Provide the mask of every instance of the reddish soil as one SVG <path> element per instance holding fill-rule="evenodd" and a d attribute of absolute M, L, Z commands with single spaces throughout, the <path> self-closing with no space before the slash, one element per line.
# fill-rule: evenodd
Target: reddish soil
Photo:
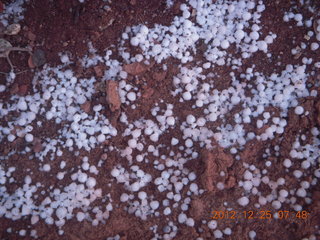
<path fill-rule="evenodd" d="M 110 5 L 111 11 L 105 11 L 103 1 L 87 0 L 83 5 L 76 0 L 30 0 L 25 13 L 25 20 L 20 23 L 23 27 L 21 34 L 7 38 L 15 45 L 20 46 L 30 45 L 45 51 L 47 63 L 53 66 L 60 64 L 59 52 L 68 52 L 75 64 L 71 65 L 78 76 L 94 75 L 101 80 L 102 70 L 98 68 L 82 69 L 76 60 L 87 54 L 88 49 L 87 44 L 90 40 L 101 55 L 111 44 L 116 52 L 118 40 L 126 26 L 143 23 L 151 27 L 155 23 L 168 25 L 176 14 L 182 1 L 177 1 L 171 9 L 167 9 L 165 0 L 136 0 L 114 0 Z M 305 133 L 308 141 L 311 128 L 320 124 L 320 97 L 311 97 L 300 104 L 311 114 L 302 118 L 290 112 L 285 133 L 265 142 L 252 142 L 240 151 L 241 161 L 236 161 L 229 151 L 218 147 L 210 152 L 196 145 L 196 150 L 202 154 L 199 158 L 186 164 L 189 169 L 197 173 L 197 184 L 208 191 L 192 199 L 189 214 L 199 223 L 201 219 L 210 220 L 212 211 L 226 210 L 225 202 L 239 211 L 257 210 L 252 203 L 242 208 L 235 202 L 241 195 L 242 190 L 237 187 L 239 181 L 243 179 L 244 168 L 243 163 L 254 164 L 257 168 L 264 169 L 266 159 L 263 158 L 264 149 L 269 146 L 271 150 L 277 145 L 281 146 L 281 151 L 268 159 L 272 162 L 272 175 L 274 179 L 284 176 L 293 188 L 300 184 L 283 170 L 281 159 L 288 157 L 297 133 Z M 166 218 L 153 217 L 143 221 L 122 209 L 127 205 L 118 201 L 123 190 L 112 185 L 111 187 L 101 184 L 102 190 L 111 194 L 115 208 L 106 222 L 94 228 L 89 222 L 78 223 L 74 218 L 63 227 L 64 235 L 60 236 L 56 227 L 48 225 L 41 221 L 35 225 L 30 225 L 30 217 L 16 221 L 0 218 L 0 239 L 30 239 L 30 237 L 23 238 L 16 233 L 7 233 L 7 229 L 11 227 L 14 232 L 21 229 L 36 230 L 40 239 L 64 239 L 69 240 L 102 239 L 119 234 L 122 240 L 152 239 L 153 234 L 149 227 L 158 224 L 158 233 L 163 234 L 162 230 L 167 222 Z M 150 110 L 160 98 L 172 103 L 178 111 L 178 118 L 183 119 L 190 113 L 185 103 L 180 103 L 170 95 L 172 77 L 178 73 L 176 60 L 167 59 L 168 71 L 160 71 L 157 63 L 147 69 L 137 69 L 127 65 L 127 72 L 132 73 L 127 79 L 142 89 L 142 97 L 137 102 L 135 111 L 128 106 L 120 107 L 118 96 L 111 96 L 112 105 L 106 114 L 113 117 L 112 121 L 120 132 L 127 127 L 118 121 L 120 111 L 125 111 L 130 120 L 145 117 L 153 119 Z M 307 220 L 292 218 L 285 220 L 274 220 L 224 219 L 218 220 L 219 229 L 232 228 L 232 235 L 228 238 L 225 234 L 223 239 L 248 239 L 248 231 L 256 230 L 257 239 L 299 240 L 317 232 L 320 238 L 319 229 L 315 229 L 320 221 L 320 188 L 319 184 L 311 188 L 314 200 L 311 206 L 303 203 L 303 209 L 311 213 Z M 297 43 L 302 41 L 307 29 L 292 27 L 282 21 L 282 17 L 285 11 L 289 10 L 291 1 L 279 1 L 267 0 L 267 9 L 263 14 L 262 22 L 266 33 L 271 31 L 277 34 L 276 44 L 270 45 L 271 59 L 259 53 L 242 66 L 243 70 L 254 62 L 257 70 L 267 74 L 275 70 L 268 62 L 299 63 L 289 53 L 293 46 L 291 39 L 295 38 Z M 0 95 L 0 99 L 5 102 L 13 92 L 24 96 L 32 91 L 31 84 L 34 71 L 28 67 L 28 54 L 14 52 L 11 56 L 12 61 L 19 71 L 27 71 L 18 75 L 10 90 Z M 199 224 L 192 228 L 177 223 L 179 230 L 175 239 L 180 240 L 201 238 L 205 239 L 214 239 L 212 232 L 206 224 Z M 17 186 L 10 186 L 11 192 L 22 182 L 27 170 L 34 169 L 38 166 L 27 160 L 27 156 L 13 156 L 13 160 L 23 167 L 16 172 Z M 103 156 L 105 148 L 110 145 L 123 148 L 128 140 L 118 136 L 105 144 L 103 148 L 98 148 L 90 152 L 90 158 L 93 163 L 98 163 Z M 103 165 L 104 176 L 99 175 L 98 184 L 111 179 L 110 172 L 117 163 L 123 163 L 127 161 L 114 152 Z M 48 185 L 58 186 L 54 176 L 59 171 L 57 166 L 51 166 L 54 170 L 50 172 L 50 176 L 38 173 L 34 181 L 42 182 L 46 178 Z M 94 103 L 109 104 L 105 98 L 105 91 L 116 88 L 111 81 L 108 86 L 103 86 L 101 92 L 96 94 Z M 0 152 L 5 153 L 14 148 L 24 149 L 24 143 L 17 141 L 12 144 L 7 143 L 0 146 Z M 301 57 L 311 57 L 316 61 L 320 61 L 320 53 L 306 50 Z M 58 134 L 49 124 L 37 133 L 44 135 Z M 320 94 L 319 85 L 315 84 L 320 75 L 316 73 L 310 80 L 310 86 Z M 81 163 L 81 159 L 69 156 L 68 167 L 74 167 Z M 9 71 L 10 67 L 5 60 L 0 58 L 1 71 Z M 152 165 L 140 165 L 147 172 L 157 174 Z M 214 182 L 223 182 L 227 188 L 222 191 L 216 188 Z M 155 194 L 154 185 L 150 183 L 145 190 L 148 194 Z M 83 110 L 90 113 L 92 103 L 83 104 Z M 167 218 L 177 222 L 178 210 Z M 163 139 L 164 143 L 169 143 L 172 135 L 166 134 Z M 223 89 L 229 82 L 217 83 L 217 87 Z M 260 210 L 274 210 L 269 204 Z M 256 132 L 255 126 L 249 125 L 245 127 Z M 177 129 L 175 138 L 183 139 Z M 0 74 L 0 84 L 5 82 L 4 76 Z M 194 116 L 200 116 L 201 112 L 193 111 Z M 219 176 L 220 171 L 224 171 L 227 175 Z M 226 121 L 233 121 L 231 114 Z M 277 115 L 276 110 L 270 109 L 273 114 Z M 150 156 L 150 162 L 155 161 L 154 157 Z M 228 69 L 221 69 L 221 75 Z M 82 150 L 80 156 L 87 155 Z"/>

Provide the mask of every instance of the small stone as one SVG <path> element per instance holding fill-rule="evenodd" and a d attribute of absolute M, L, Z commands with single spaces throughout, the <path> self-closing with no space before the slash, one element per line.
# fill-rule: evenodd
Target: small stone
<path fill-rule="evenodd" d="M 7 27 L 4 32 L 4 34 L 9 35 L 16 35 L 20 32 L 21 28 L 21 25 L 16 23 L 14 24 L 12 24 Z"/>
<path fill-rule="evenodd" d="M 33 68 L 32 69 L 36 67 L 32 60 L 32 56 L 30 54 L 30 57 L 28 59 L 28 64 L 29 68 Z"/>
<path fill-rule="evenodd" d="M 1 52 L 7 48 L 13 47 L 12 46 L 12 44 L 8 41 L 2 38 L 0 38 L 0 55 L 1 57 Z"/>
<path fill-rule="evenodd" d="M 34 144 L 33 147 L 33 151 L 36 153 L 38 153 L 42 151 L 43 147 L 40 139 L 39 138 L 35 138 L 34 142 L 32 143 Z"/>
<path fill-rule="evenodd" d="M 98 66 L 94 66 L 94 70 L 97 77 L 103 77 L 104 73 L 104 71 L 103 66 L 97 65 Z"/>
<path fill-rule="evenodd" d="M 106 84 L 106 95 L 107 101 L 109 105 L 110 109 L 112 112 L 116 111 L 120 109 L 121 104 L 118 87 L 118 83 L 117 82 L 112 80 L 108 80 Z"/>
<path fill-rule="evenodd" d="M 142 98 L 147 99 L 148 99 L 154 94 L 154 90 L 152 88 L 148 88 L 146 89 L 145 89 L 143 93 Z"/>
<path fill-rule="evenodd" d="M 124 71 L 125 71 L 130 74 L 133 75 L 139 75 L 145 72 L 146 70 L 147 72 L 148 67 L 145 65 L 141 63 L 135 62 L 136 63 L 128 64 L 123 66 Z"/>
<path fill-rule="evenodd" d="M 163 81 L 165 79 L 167 72 L 163 71 L 165 72 L 157 72 L 153 73 L 153 79 L 157 81 Z"/>
<path fill-rule="evenodd" d="M 21 96 L 25 96 L 27 94 L 28 90 L 28 85 L 24 84 L 22 85 L 20 85 L 19 88 L 18 94 Z"/>
<path fill-rule="evenodd" d="M 36 40 L 36 35 L 30 31 L 28 31 L 27 36 L 28 39 L 33 42 Z"/>
<path fill-rule="evenodd" d="M 39 67 L 45 64 L 46 63 L 46 59 L 44 51 L 40 49 L 36 49 L 33 54 L 32 57 L 32 63 L 37 67 Z"/>
<path fill-rule="evenodd" d="M 86 101 L 85 103 L 81 105 L 81 108 L 84 112 L 89 113 L 91 108 L 91 102 L 90 101 Z"/>

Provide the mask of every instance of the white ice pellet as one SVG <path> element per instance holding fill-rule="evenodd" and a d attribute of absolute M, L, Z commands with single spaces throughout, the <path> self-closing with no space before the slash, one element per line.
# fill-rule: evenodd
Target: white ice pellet
<path fill-rule="evenodd" d="M 297 106 L 295 109 L 295 114 L 299 115 L 303 114 L 304 110 L 305 109 L 301 106 Z"/>
<path fill-rule="evenodd" d="M 86 182 L 88 177 L 86 173 L 84 173 L 80 172 L 78 175 L 78 181 L 82 183 L 85 183 Z"/>
<path fill-rule="evenodd" d="M 189 217 L 186 221 L 186 225 L 190 227 L 193 227 L 195 223 L 194 219 L 190 218 Z"/>
<path fill-rule="evenodd" d="M 6 90 L 6 86 L 1 84 L 0 85 L 0 93 L 5 91 Z"/>
<path fill-rule="evenodd" d="M 48 172 L 52 169 L 51 168 L 49 164 L 44 164 L 43 167 L 43 171 Z"/>
<path fill-rule="evenodd" d="M 221 45 L 221 48 L 226 49 L 230 46 L 229 41 L 227 40 L 223 40 L 220 45 Z"/>
<path fill-rule="evenodd" d="M 191 100 L 192 98 L 192 97 L 191 93 L 187 91 L 188 92 L 184 92 L 182 95 L 183 99 L 187 101 Z"/>
<path fill-rule="evenodd" d="M 292 163 L 290 159 L 286 159 L 283 161 L 283 165 L 287 168 L 290 168 L 292 165 Z"/>
<path fill-rule="evenodd" d="M 256 232 L 252 230 L 253 231 L 248 232 L 250 233 L 248 234 L 250 239 L 254 239 L 256 236 Z"/>
<path fill-rule="evenodd" d="M 136 93 L 132 92 L 130 92 L 127 94 L 127 98 L 131 101 L 135 101 L 136 99 Z"/>
<path fill-rule="evenodd" d="M 215 230 L 214 233 L 214 237 L 217 238 L 222 238 L 223 237 L 223 233 L 219 230 Z"/>
<path fill-rule="evenodd" d="M 115 168 L 111 171 L 111 175 L 114 177 L 118 177 L 120 175 L 120 171 L 116 168 Z"/>
<path fill-rule="evenodd" d="M 163 215 L 167 215 L 171 214 L 171 209 L 168 207 L 166 207 L 163 212 L 165 214 Z"/>
<path fill-rule="evenodd" d="M 239 198 L 237 202 L 242 206 L 245 206 L 249 204 L 249 199 L 246 197 L 243 197 Z"/>
<path fill-rule="evenodd" d="M 95 178 L 91 177 L 89 177 L 86 182 L 86 186 L 89 188 L 93 188 L 96 184 L 96 182 Z"/>
<path fill-rule="evenodd" d="M 159 206 L 159 202 L 157 201 L 151 201 L 150 203 L 150 207 L 154 210 L 156 210 Z"/>
<path fill-rule="evenodd" d="M 82 212 L 78 212 L 76 216 L 77 220 L 77 221 L 82 222 L 85 218 L 85 214 Z"/>
<path fill-rule="evenodd" d="M 218 224 L 217 225 L 217 221 L 216 220 L 212 220 L 208 222 L 208 225 L 209 229 L 216 229 Z"/>
<path fill-rule="evenodd" d="M 142 200 L 143 200 L 147 198 L 147 196 L 146 192 L 142 191 L 138 193 L 138 198 Z"/>
<path fill-rule="evenodd" d="M 171 116 L 166 119 L 166 123 L 171 126 L 175 125 L 175 118 Z"/>
<path fill-rule="evenodd" d="M 133 46 L 138 46 L 140 42 L 139 38 L 135 37 L 132 37 L 130 41 L 130 44 Z"/>
<path fill-rule="evenodd" d="M 66 55 L 62 55 L 60 59 L 62 63 L 66 63 L 70 62 L 69 57 Z"/>
<path fill-rule="evenodd" d="M 181 224 L 186 222 L 187 218 L 186 214 L 182 213 L 181 212 L 178 216 L 178 222 L 181 223 Z"/>
<path fill-rule="evenodd" d="M 33 142 L 34 137 L 33 136 L 33 135 L 29 133 L 25 135 L 25 140 L 28 142 Z"/>
<path fill-rule="evenodd" d="M 313 43 L 311 43 L 311 50 L 314 51 L 318 50 L 319 48 L 319 44 L 315 42 Z"/>
<path fill-rule="evenodd" d="M 123 202 L 127 202 L 129 199 L 129 195 L 125 193 L 123 193 L 120 197 L 120 201 Z"/>

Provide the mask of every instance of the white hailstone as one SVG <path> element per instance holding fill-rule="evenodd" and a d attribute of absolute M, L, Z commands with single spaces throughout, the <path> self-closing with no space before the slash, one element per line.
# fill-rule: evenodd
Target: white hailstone
<path fill-rule="evenodd" d="M 249 34 L 249 35 L 252 40 L 258 40 L 259 38 L 259 33 L 256 31 L 254 31 Z"/>
<path fill-rule="evenodd" d="M 232 234 L 232 230 L 228 227 L 229 228 L 225 228 L 223 231 L 224 234 L 227 235 L 231 235 Z"/>
<path fill-rule="evenodd" d="M 102 143 L 103 142 L 107 139 L 106 138 L 104 134 L 99 134 L 97 138 L 98 142 Z"/>
<path fill-rule="evenodd" d="M 182 224 L 182 223 L 186 222 L 187 218 L 186 214 L 182 213 L 180 213 L 178 217 L 178 222 Z"/>
<path fill-rule="evenodd" d="M 257 47 L 258 47 L 260 51 L 262 51 L 266 52 L 268 48 L 268 44 L 264 41 L 258 41 L 257 43 Z"/>
<path fill-rule="evenodd" d="M 171 214 L 171 209 L 168 207 L 166 207 L 163 212 L 165 214 L 163 215 L 167 215 Z"/>
<path fill-rule="evenodd" d="M 188 124 L 193 124 L 196 120 L 196 118 L 194 116 L 190 114 L 190 115 L 187 116 L 186 120 Z"/>
<path fill-rule="evenodd" d="M 88 162 L 84 162 L 84 164 L 83 162 L 81 166 L 82 168 L 82 169 L 86 171 L 89 170 L 90 166 Z"/>
<path fill-rule="evenodd" d="M 127 94 L 127 98 L 131 101 L 135 101 L 136 99 L 136 93 L 132 92 L 130 92 Z"/>
<path fill-rule="evenodd" d="M 120 198 L 120 201 L 123 202 L 127 202 L 129 199 L 129 195 L 127 193 L 123 193 Z"/>
<path fill-rule="evenodd" d="M 244 38 L 245 34 L 244 31 L 243 31 L 240 29 L 236 31 L 235 34 L 236 39 L 240 40 Z"/>
<path fill-rule="evenodd" d="M 157 201 L 151 201 L 150 203 L 150 207 L 154 210 L 158 209 L 159 206 L 159 202 Z"/>
<path fill-rule="evenodd" d="M 31 219 L 31 223 L 32 225 L 36 224 L 39 220 L 39 216 L 35 215 L 32 215 Z"/>
<path fill-rule="evenodd" d="M 171 126 L 175 125 L 175 118 L 173 116 L 169 116 L 166 120 L 166 123 Z"/>
<path fill-rule="evenodd" d="M 302 171 L 298 170 L 294 170 L 296 171 L 293 171 L 293 175 L 297 178 L 299 178 L 303 175 Z"/>
<path fill-rule="evenodd" d="M 307 193 L 305 189 L 303 188 L 299 188 L 296 193 L 297 196 L 305 198 L 303 197 L 306 197 Z"/>
<path fill-rule="evenodd" d="M 219 230 L 215 230 L 214 233 L 214 237 L 217 238 L 222 238 L 223 237 L 223 233 Z"/>
<path fill-rule="evenodd" d="M 185 142 L 185 145 L 187 148 L 191 148 L 193 145 L 193 141 L 191 139 L 187 139 Z"/>
<path fill-rule="evenodd" d="M 131 190 L 135 192 L 139 190 L 140 189 L 140 185 L 139 182 L 133 182 L 135 183 L 131 184 Z"/>
<path fill-rule="evenodd" d="M 302 181 L 301 183 L 301 187 L 305 189 L 308 189 L 310 187 L 310 183 L 307 181 Z"/>
<path fill-rule="evenodd" d="M 91 177 L 89 177 L 86 182 L 86 186 L 89 188 L 93 188 L 96 184 L 96 182 L 95 178 Z"/>
<path fill-rule="evenodd" d="M 192 97 L 191 93 L 187 91 L 188 92 L 184 92 L 182 95 L 183 99 L 187 101 L 191 100 L 192 98 Z"/>
<path fill-rule="evenodd" d="M 80 172 L 78 175 L 78 181 L 82 183 L 85 183 L 86 182 L 88 177 L 86 173 L 84 173 Z"/>
<path fill-rule="evenodd" d="M 290 168 L 292 165 L 292 163 L 290 159 L 285 159 L 283 163 L 283 164 L 286 168 Z"/>
<path fill-rule="evenodd" d="M 13 134 L 9 134 L 7 138 L 9 142 L 13 142 L 16 138 Z"/>
<path fill-rule="evenodd" d="M 67 213 L 67 209 L 64 207 L 59 207 L 56 211 L 56 216 L 60 219 L 62 219 L 66 217 Z"/>
<path fill-rule="evenodd" d="M 242 15 L 243 20 L 247 21 L 251 19 L 251 13 L 247 12 L 244 12 Z"/>
<path fill-rule="evenodd" d="M 301 167 L 304 169 L 308 169 L 311 165 L 310 161 L 306 160 L 301 163 Z"/>
<path fill-rule="evenodd" d="M 130 44 L 133 46 L 138 46 L 140 42 L 139 38 L 135 37 L 132 37 L 130 41 Z"/>
<path fill-rule="evenodd" d="M 52 169 L 51 168 L 49 164 L 44 164 L 43 167 L 43 171 L 48 172 Z"/>
<path fill-rule="evenodd" d="M 294 20 L 298 22 L 302 21 L 303 19 L 303 18 L 302 14 L 299 13 L 294 15 Z"/>
<path fill-rule="evenodd" d="M 173 137 L 171 140 L 171 145 L 175 146 L 176 145 L 180 142 L 179 141 L 178 139 Z"/>
<path fill-rule="evenodd" d="M 72 147 L 73 145 L 73 140 L 71 139 L 67 139 L 66 144 L 67 147 Z"/>
<path fill-rule="evenodd" d="M 237 200 L 237 201 L 239 205 L 244 206 L 248 205 L 249 203 L 249 199 L 246 197 L 242 197 Z"/>
<path fill-rule="evenodd" d="M 115 168 L 111 171 L 111 175 L 116 178 L 117 177 L 120 175 L 120 171 L 116 168 Z"/>
<path fill-rule="evenodd" d="M 66 55 L 62 55 L 60 59 L 62 63 L 66 63 L 70 62 L 69 57 Z"/>
<path fill-rule="evenodd" d="M 217 224 L 218 225 L 216 220 L 212 220 L 208 222 L 208 225 L 209 229 L 213 229 L 212 230 L 217 228 Z"/>
<path fill-rule="evenodd" d="M 192 172 L 188 174 L 188 178 L 190 181 L 194 181 L 196 178 L 196 174 L 193 172 Z"/>
<path fill-rule="evenodd" d="M 22 111 L 23 111 L 27 110 L 27 106 L 28 108 L 27 104 L 24 99 L 20 99 L 20 100 L 17 105 L 18 109 Z"/>
<path fill-rule="evenodd" d="M 261 196 L 260 196 L 258 200 L 259 204 L 261 205 L 265 205 L 267 203 L 267 199 L 265 197 Z"/>
<path fill-rule="evenodd" d="M 276 200 L 272 202 L 272 207 L 275 209 L 280 209 L 282 204 L 281 203 L 280 201 Z"/>
<path fill-rule="evenodd" d="M 76 216 L 78 222 L 82 222 L 85 218 L 85 214 L 82 212 L 78 212 Z"/>
<path fill-rule="evenodd" d="M 143 25 L 140 27 L 140 33 L 144 35 L 147 35 L 149 32 L 149 30 L 147 26 Z"/>
<path fill-rule="evenodd" d="M 143 200 L 147 198 L 147 196 L 146 192 L 142 191 L 138 193 L 138 198 L 142 200 Z"/>
<path fill-rule="evenodd" d="M 319 47 L 319 44 L 315 42 L 311 44 L 311 49 L 312 51 L 316 51 Z"/>
<path fill-rule="evenodd" d="M 158 133 L 154 133 L 150 136 L 150 140 L 154 142 L 157 142 L 159 139 L 159 134 Z"/>
<path fill-rule="evenodd" d="M 197 192 L 198 190 L 198 185 L 196 183 L 192 183 L 191 185 L 190 183 L 190 191 L 193 192 Z"/>
<path fill-rule="evenodd" d="M 256 236 L 256 232 L 252 230 L 252 232 L 251 230 L 248 234 L 250 239 L 254 239 Z"/>
<path fill-rule="evenodd" d="M 252 173 L 250 171 L 246 170 L 244 174 L 244 179 L 249 180 L 251 180 L 253 177 Z"/>
<path fill-rule="evenodd" d="M 253 185 L 251 181 L 245 181 L 243 184 L 243 186 L 244 190 L 249 191 L 252 189 Z"/>
<path fill-rule="evenodd" d="M 34 138 L 32 134 L 29 133 L 25 135 L 25 140 L 28 142 L 33 142 Z"/>
<path fill-rule="evenodd" d="M 284 198 L 286 198 L 289 194 L 287 190 L 283 189 L 279 191 L 279 195 Z"/>
<path fill-rule="evenodd" d="M 186 225 L 192 227 L 193 227 L 195 223 L 194 219 L 190 218 L 189 217 L 186 221 Z"/>
<path fill-rule="evenodd" d="M 222 47 L 220 48 L 227 49 L 230 45 L 230 44 L 228 40 L 223 40 L 220 45 Z"/>
<path fill-rule="evenodd" d="M 295 111 L 295 114 L 299 115 L 303 114 L 304 110 L 305 109 L 301 106 L 297 106 L 294 111 Z"/>
<path fill-rule="evenodd" d="M 154 55 L 157 55 L 161 53 L 162 52 L 162 48 L 160 44 L 157 44 L 153 46 L 152 51 Z"/>
<path fill-rule="evenodd" d="M 26 230 L 23 229 L 19 231 L 19 235 L 22 236 L 26 236 L 26 232 L 27 234 Z"/>
<path fill-rule="evenodd" d="M 136 139 L 130 139 L 128 142 L 128 146 L 133 149 L 137 147 L 137 143 Z"/>
<path fill-rule="evenodd" d="M 4 92 L 6 90 L 6 86 L 4 85 L 0 85 L 0 92 Z"/>

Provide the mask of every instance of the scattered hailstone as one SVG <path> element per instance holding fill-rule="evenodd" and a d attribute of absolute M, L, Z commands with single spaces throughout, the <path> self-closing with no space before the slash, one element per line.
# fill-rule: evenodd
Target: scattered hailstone
<path fill-rule="evenodd" d="M 249 199 L 246 197 L 243 197 L 239 198 L 237 202 L 240 204 L 238 205 L 245 206 L 249 204 Z"/>

